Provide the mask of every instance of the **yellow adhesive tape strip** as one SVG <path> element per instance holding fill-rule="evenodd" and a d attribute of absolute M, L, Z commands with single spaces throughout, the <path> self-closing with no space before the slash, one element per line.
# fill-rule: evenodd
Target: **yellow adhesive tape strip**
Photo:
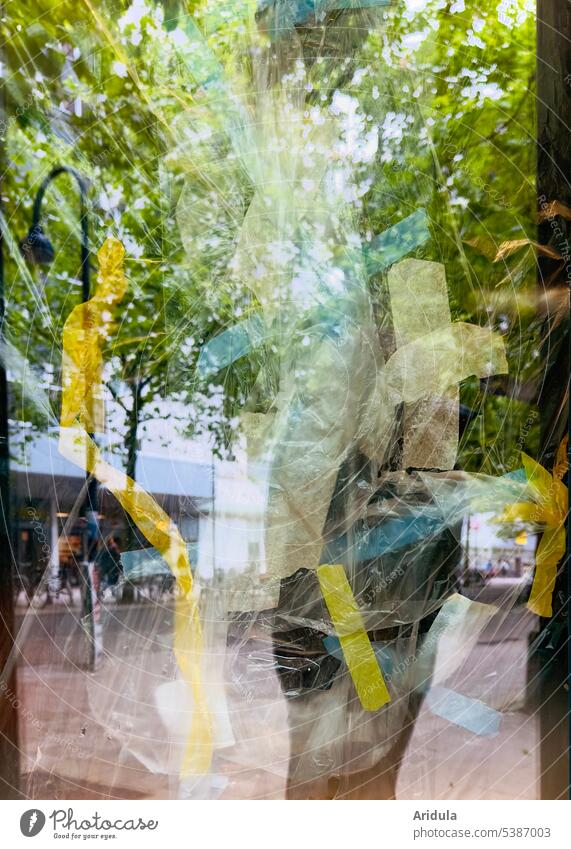
<path fill-rule="evenodd" d="M 462 381 L 471 376 L 486 377 L 496 374 L 507 373 L 508 367 L 503 341 L 499 335 L 489 328 L 456 321 L 450 327 L 429 333 L 399 349 L 389 358 L 385 370 L 385 381 L 389 399 L 393 406 L 401 402 L 412 403 L 428 395 L 445 393 L 447 388 Z"/>
<path fill-rule="evenodd" d="M 90 300 L 75 307 L 65 323 L 63 331 L 63 384 L 61 418 L 61 427 L 70 427 L 79 421 L 89 433 L 104 431 L 104 415 L 103 394 L 101 377 L 103 362 L 101 343 L 106 340 L 111 326 L 110 310 L 120 302 L 127 290 L 127 282 L 122 270 L 124 251 L 122 244 L 116 239 L 107 239 L 98 254 L 100 270 L 96 292 Z"/>
<path fill-rule="evenodd" d="M 365 630 L 363 620 L 342 565 L 320 565 L 317 570 L 321 590 L 339 639 L 342 650 L 359 699 L 363 708 L 368 711 L 375 711 L 391 700 L 390 696 L 368 636 Z"/>
<path fill-rule="evenodd" d="M 388 282 L 396 344 L 399 349 L 427 334 L 451 326 L 452 322 L 444 264 L 412 259 L 407 259 L 394 265 L 388 273 Z M 447 388 L 439 395 L 431 395 L 411 404 L 405 404 L 403 423 L 403 467 L 416 467 L 453 468 L 457 455 L 459 435 L 459 386 L 455 384 Z M 410 304 L 415 304 L 415 309 L 411 311 Z"/>
<path fill-rule="evenodd" d="M 75 308 L 66 322 L 63 335 L 64 355 L 64 382 L 59 449 L 61 454 L 93 476 L 114 495 L 145 537 L 162 555 L 174 574 L 179 588 L 175 613 L 174 651 L 182 675 L 192 693 L 194 710 L 181 768 L 181 777 L 208 772 L 212 754 L 212 724 L 201 680 L 202 635 L 197 604 L 193 594 L 193 581 L 186 545 L 176 526 L 151 495 L 129 477 L 106 462 L 86 428 L 102 424 L 102 420 L 94 416 L 91 407 L 93 399 L 102 398 L 101 383 L 102 358 L 99 343 L 108 336 L 111 327 L 110 306 L 119 302 L 126 291 L 126 281 L 122 272 L 124 249 L 118 240 L 108 239 L 99 253 L 100 271 L 96 295 L 87 303 Z"/>
<path fill-rule="evenodd" d="M 534 580 L 527 605 L 528 609 L 537 615 L 547 618 L 553 616 L 552 599 L 556 581 L 558 564 L 565 555 L 566 539 L 565 527 L 557 529 L 549 529 L 545 530 L 536 552 L 536 563 Z"/>
<path fill-rule="evenodd" d="M 563 560 L 566 549 L 566 522 L 569 504 L 568 490 L 561 478 L 567 473 L 567 438 L 560 444 L 553 473 L 551 473 L 522 451 L 521 457 L 533 500 L 514 503 L 505 507 L 498 521 L 508 523 L 529 523 L 545 527 L 536 552 L 536 562 L 534 579 L 527 606 L 535 614 L 548 619 L 553 615 L 552 599 L 556 582 L 558 565 Z"/>
<path fill-rule="evenodd" d="M 396 401 L 401 394 L 405 402 L 404 427 L 403 467 L 428 467 L 452 469 L 456 461 L 459 436 L 459 382 L 472 375 L 483 377 L 508 371 L 503 339 L 488 328 L 452 321 L 444 264 L 408 258 L 393 266 L 389 272 L 388 279 L 397 351 L 388 362 L 386 372 L 388 385 L 396 389 Z"/>
<path fill-rule="evenodd" d="M 536 522 L 546 526 L 536 551 L 536 562 L 534 579 L 527 606 L 534 614 L 547 618 L 553 615 L 552 599 L 556 581 L 558 565 L 565 555 L 566 543 L 566 532 L 565 525 L 568 509 L 568 489 L 559 478 L 566 472 L 564 452 L 562 457 L 562 449 L 567 443 L 563 442 L 559 449 L 554 471 L 551 473 L 522 451 L 522 461 L 528 480 L 536 501 L 535 508 L 531 516 Z M 524 503 L 511 508 L 524 510 L 527 505 Z"/>

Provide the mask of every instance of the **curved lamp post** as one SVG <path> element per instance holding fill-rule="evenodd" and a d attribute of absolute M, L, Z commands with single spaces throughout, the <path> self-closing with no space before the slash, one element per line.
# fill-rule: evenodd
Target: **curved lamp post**
<path fill-rule="evenodd" d="M 82 303 L 88 301 L 91 293 L 90 280 L 89 247 L 89 227 L 87 207 L 87 182 L 77 170 L 67 166 L 58 166 L 51 171 L 42 182 L 34 200 L 32 222 L 27 235 L 20 243 L 21 253 L 32 266 L 48 266 L 53 263 L 55 256 L 55 249 L 40 223 L 41 206 L 46 192 L 51 182 L 61 174 L 69 174 L 74 178 L 79 188 L 80 202 Z M 97 579 L 95 561 L 99 527 L 98 512 L 98 485 L 95 478 L 87 473 L 87 487 L 84 511 L 86 525 L 83 541 L 83 560 L 82 564 L 84 584 L 84 620 L 89 624 L 91 649 L 90 654 L 90 668 L 96 668 L 101 658 L 102 641 Z"/>
<path fill-rule="evenodd" d="M 55 253 L 52 243 L 40 224 L 40 216 L 43 199 L 49 185 L 59 175 L 65 173 L 74 177 L 79 189 L 80 197 L 81 261 L 82 301 L 87 301 L 90 295 L 89 239 L 87 205 L 87 184 L 83 177 L 73 168 L 66 166 L 60 166 L 53 169 L 42 182 L 35 197 L 32 218 L 32 223 L 26 237 L 20 244 L 22 254 L 31 265 L 51 265 L 55 257 Z"/>

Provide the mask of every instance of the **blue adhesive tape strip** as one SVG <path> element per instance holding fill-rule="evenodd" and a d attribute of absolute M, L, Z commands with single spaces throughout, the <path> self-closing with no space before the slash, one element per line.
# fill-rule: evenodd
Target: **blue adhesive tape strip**
<path fill-rule="evenodd" d="M 473 510 L 474 497 L 478 496 L 480 512 L 497 509 L 498 503 L 507 503 L 518 496 L 519 487 L 524 486 L 527 480 L 524 470 L 517 470 L 498 478 L 488 478 L 488 484 L 484 483 L 477 490 L 466 488 L 436 494 L 435 503 L 420 507 L 402 516 L 386 520 L 376 526 L 350 535 L 343 535 L 325 544 L 322 557 L 324 562 L 335 562 L 346 563 L 350 559 L 356 563 L 362 563 L 402 549 L 417 542 L 434 538 L 447 528 L 452 528 Z"/>
<path fill-rule="evenodd" d="M 401 549 L 419 540 L 425 539 L 440 533 L 449 524 L 440 511 L 433 507 L 427 507 L 424 512 L 391 519 L 378 526 L 351 537 L 344 535 L 328 543 L 324 548 L 323 557 L 325 562 L 329 562 L 333 559 L 339 562 L 344 562 L 344 558 L 350 554 L 352 559 L 357 563 L 372 560 L 384 554 Z"/>
<path fill-rule="evenodd" d="M 426 211 L 422 209 L 412 214 L 373 239 L 371 243 L 363 247 L 369 276 L 384 270 L 415 249 L 419 247 L 430 239 L 429 221 Z"/>
<path fill-rule="evenodd" d="M 500 730 L 502 715 L 498 712 L 479 700 L 467 697 L 457 692 L 441 686 L 435 686 L 429 690 L 426 696 L 427 705 L 433 714 L 469 731 L 479 736 L 496 736 Z"/>
<path fill-rule="evenodd" d="M 198 359 L 197 370 L 199 377 L 204 378 L 212 375 L 239 359 L 262 342 L 264 337 L 264 324 L 261 316 L 254 316 L 223 331 L 203 346 Z"/>
<path fill-rule="evenodd" d="M 364 256 L 369 274 L 376 273 L 388 267 L 398 260 L 430 239 L 427 213 L 421 209 L 394 225 L 358 252 L 355 261 L 360 261 Z M 262 318 L 257 315 L 229 328 L 207 342 L 201 350 L 197 365 L 198 375 L 202 378 L 210 376 L 231 364 L 257 346 L 267 337 Z M 320 326 L 324 327 L 329 324 L 334 332 L 339 309 L 333 314 L 331 309 L 315 310 L 314 317 Z M 347 316 L 351 301 L 347 298 L 347 308 L 342 311 Z"/>
<path fill-rule="evenodd" d="M 149 577 L 172 575 L 172 571 L 159 551 L 153 547 L 144 549 L 132 550 L 123 552 L 120 557 L 124 575 L 126 579 L 131 580 L 143 579 Z M 191 565 L 197 562 L 198 547 L 197 543 L 189 543 L 187 548 Z"/>
<path fill-rule="evenodd" d="M 274 17 L 270 31 L 273 36 L 282 36 L 296 25 L 303 23 L 315 15 L 318 19 L 330 11 L 348 10 L 390 6 L 394 0 L 287 0 L 259 0 L 258 5 L 259 11 L 269 13 Z"/>
<path fill-rule="evenodd" d="M 388 647 L 383 644 L 376 642 L 372 642 L 371 644 L 380 667 L 383 674 L 389 677 L 392 675 L 394 666 L 394 658 L 393 654 Z M 327 636 L 323 638 L 323 643 L 327 653 L 339 660 L 344 662 L 344 655 L 338 637 L 332 636 Z"/>

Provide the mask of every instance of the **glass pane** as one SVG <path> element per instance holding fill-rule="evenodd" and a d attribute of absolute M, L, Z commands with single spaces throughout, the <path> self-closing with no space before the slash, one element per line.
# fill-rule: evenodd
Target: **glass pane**
<path fill-rule="evenodd" d="M 566 316 L 561 224 L 571 216 L 562 199 L 545 196 L 537 229 L 535 76 L 537 23 L 532 0 L 467 4 L 460 0 L 214 0 L 77 4 L 65 1 L 26 25 L 32 4 L 21 2 L 8 20 L 3 231 L 6 307 L 4 362 L 9 381 L 11 525 L 17 646 L 6 669 L 16 668 L 22 781 L 30 798 L 202 798 L 537 799 L 547 764 L 558 770 L 565 741 L 545 708 L 549 675 L 563 643 L 565 594 L 558 566 L 565 552 Z"/>

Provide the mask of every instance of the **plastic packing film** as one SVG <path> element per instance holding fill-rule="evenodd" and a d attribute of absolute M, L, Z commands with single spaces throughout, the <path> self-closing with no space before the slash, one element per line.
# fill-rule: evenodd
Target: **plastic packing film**
<path fill-rule="evenodd" d="M 361 449 L 371 463 L 383 461 L 389 449 L 397 408 L 404 402 L 412 407 L 407 414 L 408 429 L 429 414 L 415 409 L 417 402 L 434 405 L 423 437 L 441 431 L 440 444 L 407 448 L 410 465 L 452 468 L 456 459 L 458 436 L 458 383 L 470 375 L 484 377 L 508 370 L 502 341 L 487 328 L 452 323 L 443 265 L 399 258 L 429 238 L 425 212 L 419 210 L 365 247 L 359 245 L 352 211 L 335 185 L 351 185 L 351 174 L 330 155 L 343 140 L 342 105 L 308 125 L 296 100 L 282 90 L 257 92 L 250 128 L 241 125 L 239 133 L 255 144 L 256 157 L 250 152 L 241 161 L 254 189 L 246 212 L 233 205 L 236 250 L 228 266 L 252 291 L 262 311 L 216 337 L 202 349 L 198 369 L 202 376 L 211 376 L 270 339 L 281 352 L 279 389 L 268 414 L 244 414 L 250 452 L 246 477 L 254 472 L 263 480 L 260 519 L 265 527 L 263 593 L 259 588 L 260 573 L 242 577 L 227 573 L 227 585 L 240 584 L 240 591 L 230 593 L 230 611 L 241 611 L 230 628 L 231 672 L 236 688 L 249 694 L 260 688 L 246 684 L 248 674 L 267 676 L 275 668 L 290 695 L 304 688 L 301 682 L 321 681 L 322 698 L 331 700 L 336 723 L 343 720 L 347 698 L 357 718 L 364 707 L 352 665 L 363 670 L 375 655 L 365 629 L 408 626 L 411 632 L 397 647 L 403 657 L 417 640 L 410 626 L 428 611 L 435 615 L 453 582 L 451 576 L 458 549 L 454 533 L 463 514 L 450 523 L 441 516 L 414 514 L 403 521 L 433 524 L 410 543 L 420 563 L 427 548 L 443 558 L 440 581 L 428 573 L 425 583 L 410 571 L 403 604 L 363 604 L 370 582 L 365 567 L 356 568 L 355 546 L 345 550 L 345 565 L 324 565 L 323 538 L 337 484 L 354 448 Z M 349 620 L 355 608 L 349 596 L 355 591 L 367 624 L 356 622 L 348 630 L 365 637 L 362 650 L 370 660 L 352 661 L 350 648 L 326 657 L 318 639 L 314 662 L 304 657 L 303 640 L 316 641 L 311 631 L 335 636 L 340 627 L 331 598 L 340 596 L 343 585 Z M 397 350 L 386 363 L 379 345 L 366 285 L 369 274 L 392 265 L 389 277 Z M 355 475 L 341 493 L 343 524 L 351 528 L 363 515 L 367 501 L 355 487 Z M 183 235 L 192 232 L 189 248 L 197 246 L 196 233 L 200 231 L 200 208 L 184 203 L 177 208 Z M 289 774 L 313 777 L 320 754 L 313 756 L 310 741 L 294 740 L 292 747 L 309 751 Z M 348 667 L 339 701 L 328 694 L 340 652 Z M 411 297 L 432 305 L 423 323 L 407 320 Z M 401 707 L 392 704 L 381 722 L 401 726 L 407 693 L 403 685 Z M 242 645 L 251 643 L 254 672 L 242 663 Z M 330 271 L 323 264 L 333 236 L 335 248 Z M 329 739 L 343 739 L 321 721 L 321 733 Z M 275 627 L 289 635 L 283 648 L 276 644 Z M 232 521 L 223 509 L 210 518 L 211 523 Z M 292 653 L 290 634 L 299 632 L 300 647 Z M 304 698 L 288 701 L 288 710 L 302 709 Z M 314 153 L 309 171 L 303 160 L 309 145 Z M 291 600 L 285 585 L 301 590 Z M 327 757 L 327 769 L 334 769 L 336 758 Z M 317 705 L 307 708 L 320 717 L 324 716 Z M 371 672 L 383 691 L 384 679 Z M 226 168 L 224 188 L 232 173 Z M 257 641 L 270 643 L 264 652 Z M 233 141 L 234 150 L 245 147 Z"/>
<path fill-rule="evenodd" d="M 100 271 L 97 290 L 91 300 L 73 310 L 64 328 L 64 357 L 63 394 L 59 449 L 62 454 L 92 475 L 113 494 L 150 543 L 161 553 L 175 577 L 179 591 L 174 612 L 174 649 L 181 675 L 183 692 L 187 689 L 192 695 L 192 709 L 187 727 L 182 736 L 183 752 L 180 767 L 181 778 L 207 773 L 211 762 L 212 740 L 212 721 L 202 682 L 202 634 L 187 549 L 175 525 L 154 499 L 132 480 L 102 459 L 91 433 L 104 430 L 104 416 L 101 397 L 101 375 L 102 359 L 99 340 L 106 337 L 109 331 L 110 307 L 119 303 L 124 295 L 127 283 L 122 270 L 124 250 L 119 242 L 109 239 L 99 253 Z"/>
<path fill-rule="evenodd" d="M 542 612 L 551 595 L 567 501 L 559 470 L 548 471 L 523 458 L 523 470 L 500 477 L 456 471 L 459 446 L 459 384 L 470 377 L 487 378 L 509 372 L 503 338 L 491 327 L 454 320 L 444 263 L 407 256 L 432 242 L 426 197 L 418 196 L 386 230 L 364 237 L 358 224 L 362 199 L 369 190 L 379 143 L 353 90 L 338 89 L 326 103 L 308 102 L 300 27 L 335 12 L 382 14 L 386 1 L 307 2 L 224 4 L 244 21 L 244 39 L 229 71 L 207 40 L 221 20 L 222 4 L 204 17 L 204 32 L 190 16 L 180 17 L 177 46 L 184 73 L 196 86 L 191 104 L 172 125 L 176 143 L 165 158 L 164 168 L 183 177 L 175 214 L 185 251 L 207 269 L 208 286 L 243 294 L 247 316 L 203 343 L 197 363 L 197 379 L 208 382 L 255 350 L 261 367 L 239 418 L 244 438 L 217 490 L 197 544 L 189 546 L 159 501 L 108 461 L 92 435 L 105 431 L 103 347 L 113 336 L 113 318 L 127 289 L 121 244 L 110 239 L 101 250 L 98 288 L 92 300 L 73 311 L 65 326 L 63 396 L 59 449 L 66 458 L 95 477 L 119 502 L 149 547 L 122 553 L 125 583 L 151 576 L 170 588 L 138 605 L 103 605 L 103 628 L 117 646 L 75 694 L 83 724 L 70 744 L 63 711 L 27 730 L 31 772 L 63 761 L 70 782 L 86 780 L 92 764 L 105 765 L 112 789 L 131 779 L 151 796 L 156 777 L 167 777 L 170 794 L 186 798 L 269 796 L 391 798 L 406 761 L 404 798 L 429 796 L 437 779 L 430 767 L 441 738 L 452 739 L 455 753 L 479 745 L 486 765 L 499 738 L 521 734 L 527 720 L 518 715 L 524 700 L 520 668 L 509 644 L 519 589 L 507 590 L 493 606 L 460 595 L 463 527 L 474 511 L 494 513 L 500 525 L 528 521 L 549 532 L 536 588 Z M 80 647 L 55 621 L 42 657 L 61 674 L 81 666 Z M 26 666 L 36 619 L 30 608 L 17 647 Z M 381 276 L 387 297 L 382 317 L 370 292 L 375 278 Z M 25 381 L 26 365 L 6 347 L 4 357 Z M 466 794 L 473 775 L 465 773 L 448 792 Z M 239 536 L 251 543 L 252 556 L 231 545 Z M 280 47 L 275 56 L 261 37 L 267 30 Z M 46 693 L 35 681 L 35 710 Z M 24 671 L 34 687 L 32 665 Z"/>
<path fill-rule="evenodd" d="M 292 0 L 260 0 L 258 7 L 259 13 L 264 14 L 269 18 L 267 24 L 268 30 L 272 38 L 277 40 L 290 34 L 295 26 L 304 24 L 313 19 L 321 21 L 327 13 L 343 10 L 347 11 L 389 6 L 393 0 Z"/>
<path fill-rule="evenodd" d="M 96 291 L 91 300 L 75 308 L 65 324 L 63 342 L 63 390 L 59 450 L 63 456 L 93 476 L 113 494 L 175 577 L 177 590 L 176 606 L 167 613 L 168 640 L 165 644 L 164 613 L 151 618 L 151 633 L 141 633 L 137 624 L 137 615 L 120 623 L 125 630 L 124 655 L 112 659 L 85 685 L 86 724 L 75 743 L 57 719 L 49 729 L 41 719 L 33 720 L 34 732 L 41 731 L 35 754 L 38 769 L 53 746 L 73 754 L 81 773 L 84 761 L 92 755 L 94 745 L 98 760 L 105 757 L 104 751 L 114 737 L 152 771 L 173 772 L 181 786 L 200 795 L 212 758 L 213 716 L 218 739 L 232 737 L 225 722 L 226 710 L 223 696 L 217 696 L 215 682 L 220 673 L 212 663 L 208 697 L 202 680 L 203 640 L 198 611 L 198 595 L 193 585 L 187 548 L 172 520 L 143 488 L 104 460 L 93 434 L 104 429 L 101 344 L 111 333 L 113 308 L 123 299 L 127 285 L 122 269 L 124 250 L 117 240 L 109 239 L 99 253 L 100 269 Z M 68 634 L 62 644 L 57 628 L 50 635 L 43 658 L 57 667 L 63 665 L 61 672 L 85 662 L 84 652 Z M 10 660 L 33 651 L 33 635 L 38 619 L 31 605 L 20 630 Z M 167 725 L 166 739 L 159 756 L 153 754 L 158 717 Z M 155 645 L 154 657 L 162 668 L 144 662 L 149 656 L 140 652 L 142 643 Z M 215 593 L 205 609 L 215 622 L 225 621 L 214 613 Z M 91 731 L 90 741 L 80 741 L 93 721 L 99 724 L 99 732 Z M 161 689 L 155 679 L 169 670 L 170 676 Z M 223 789 L 224 784 L 213 779 L 208 783 Z M 154 716 L 148 698 L 154 698 Z M 73 768 L 67 778 L 73 786 Z M 7 362 L 13 363 L 15 357 L 6 355 Z M 208 632 L 210 642 L 217 632 Z M 182 720 L 176 710 L 184 712 Z"/>

